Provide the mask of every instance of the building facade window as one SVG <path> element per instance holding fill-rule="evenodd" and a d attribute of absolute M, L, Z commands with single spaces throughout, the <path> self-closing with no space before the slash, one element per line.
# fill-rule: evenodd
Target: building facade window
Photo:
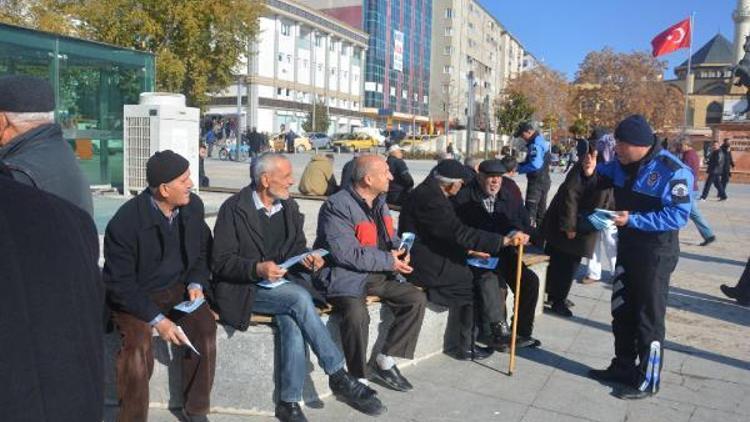
<path fill-rule="evenodd" d="M 454 15 L 453 9 L 451 8 L 446 8 L 445 10 L 444 17 L 447 19 L 452 19 Z"/>
<path fill-rule="evenodd" d="M 444 30 L 444 35 L 447 36 L 452 36 L 453 34 L 453 28 L 451 27 L 446 27 Z"/>
<path fill-rule="evenodd" d="M 443 54 L 447 56 L 451 55 L 452 53 L 452 47 L 450 46 L 445 46 L 444 49 Z"/>
<path fill-rule="evenodd" d="M 281 26 L 281 30 L 280 28 L 281 35 L 286 36 L 290 36 L 291 32 L 291 25 L 288 23 L 282 23 Z"/>
<path fill-rule="evenodd" d="M 452 74 L 452 66 L 448 65 L 444 65 L 443 69 L 443 73 L 446 74 Z"/>

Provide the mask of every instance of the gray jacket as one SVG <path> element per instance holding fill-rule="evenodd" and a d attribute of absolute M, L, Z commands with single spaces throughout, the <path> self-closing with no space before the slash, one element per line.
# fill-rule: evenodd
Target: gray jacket
<path fill-rule="evenodd" d="M 17 136 L 6 145 L 0 149 L 0 158 L 10 169 L 15 180 L 53 194 L 72 203 L 93 216 L 93 204 L 89 184 L 78 165 L 73 151 L 63 138 L 61 127 L 57 124 L 45 124 Z"/>
<path fill-rule="evenodd" d="M 327 297 L 345 296 L 352 297 L 361 297 L 365 295 L 365 279 L 370 273 L 383 272 L 389 273 L 393 271 L 394 260 L 389 250 L 398 247 L 400 241 L 396 235 L 392 218 L 385 202 L 385 195 L 380 195 L 374 202 L 371 210 L 362 199 L 350 186 L 329 197 L 321 207 L 319 214 L 315 248 L 324 248 L 330 252 L 329 268 L 320 276 Z M 387 250 L 378 249 L 377 224 L 383 224 L 387 233 Z"/>

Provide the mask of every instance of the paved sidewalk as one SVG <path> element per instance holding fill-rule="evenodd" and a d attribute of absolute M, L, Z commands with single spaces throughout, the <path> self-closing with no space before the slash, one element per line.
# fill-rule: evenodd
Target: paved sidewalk
<path fill-rule="evenodd" d="M 672 280 L 667 318 L 667 337 L 662 389 L 655 398 L 627 403 L 611 396 L 612 389 L 586 377 L 587 369 L 605 367 L 613 354 L 609 297 L 611 286 L 605 282 L 587 286 L 575 283 L 570 296 L 576 304 L 573 319 L 564 319 L 546 314 L 538 318 L 535 334 L 544 343 L 541 349 L 520 351 L 515 376 L 507 377 L 508 354 L 497 354 L 482 363 L 459 362 L 441 355 L 402 370 L 417 388 L 412 393 L 398 393 L 375 386 L 389 411 L 381 417 L 373 418 L 362 415 L 331 397 L 323 398 L 324 408 L 305 408 L 306 414 L 311 421 L 490 421 L 692 421 L 749 421 L 750 415 L 750 308 L 741 307 L 723 297 L 718 288 L 721 283 L 735 284 L 741 273 L 749 254 L 750 229 L 748 223 L 750 203 L 750 185 L 730 184 L 728 202 L 710 201 L 698 203 L 717 235 L 719 241 L 707 247 L 698 246 L 701 240 L 692 222 L 681 233 L 681 259 Z M 222 415 L 211 415 L 211 421 L 274 421 L 272 416 Z M 305 200 L 306 232 L 312 236 L 318 203 Z M 178 419 L 167 410 L 151 409 L 151 421 L 174 421 Z M 217 196 L 206 202 L 221 202 Z"/>

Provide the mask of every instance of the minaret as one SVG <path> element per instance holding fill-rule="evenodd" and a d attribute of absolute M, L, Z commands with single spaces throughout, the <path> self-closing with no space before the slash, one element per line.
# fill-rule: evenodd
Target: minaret
<path fill-rule="evenodd" d="M 737 0 L 737 7 L 733 14 L 733 19 L 735 23 L 734 52 L 735 52 L 733 65 L 737 64 L 744 54 L 743 46 L 745 42 L 745 37 L 750 34 L 750 0 Z"/>

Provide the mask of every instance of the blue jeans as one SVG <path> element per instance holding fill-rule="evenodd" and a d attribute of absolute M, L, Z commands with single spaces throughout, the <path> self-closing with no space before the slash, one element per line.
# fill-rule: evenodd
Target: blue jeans
<path fill-rule="evenodd" d="M 704 240 L 714 236 L 714 234 L 712 230 L 698 208 L 698 200 L 700 196 L 699 192 L 694 190 L 691 196 L 692 201 L 691 205 L 691 209 L 689 217 L 695 224 L 700 234 Z"/>
<path fill-rule="evenodd" d="M 318 314 L 308 291 L 295 283 L 290 282 L 273 289 L 258 288 L 253 306 L 254 312 L 274 315 L 274 320 L 278 328 L 279 344 L 279 380 L 280 400 L 286 402 L 298 402 L 302 400 L 303 387 L 307 369 L 306 350 L 305 343 L 309 344 L 326 374 L 331 375 L 344 367 L 344 355 L 332 340 L 330 334 Z"/>

